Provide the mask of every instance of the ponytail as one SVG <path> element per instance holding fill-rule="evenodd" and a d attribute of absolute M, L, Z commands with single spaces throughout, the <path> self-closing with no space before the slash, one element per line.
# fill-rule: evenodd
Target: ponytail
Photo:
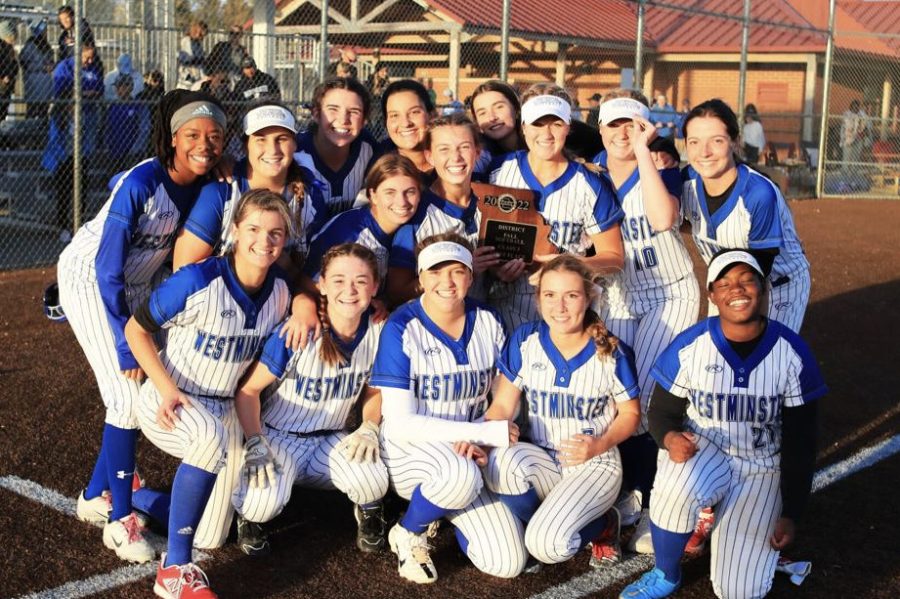
<path fill-rule="evenodd" d="M 618 346 L 619 342 L 618 338 L 610 333 L 602 319 L 592 310 L 588 310 L 585 315 L 585 331 L 593 338 L 596 348 L 598 358 L 604 360 L 610 357 Z"/>

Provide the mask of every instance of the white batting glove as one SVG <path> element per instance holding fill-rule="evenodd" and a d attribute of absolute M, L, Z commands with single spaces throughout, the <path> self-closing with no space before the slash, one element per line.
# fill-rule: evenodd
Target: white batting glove
<path fill-rule="evenodd" d="M 250 487 L 263 489 L 276 484 L 276 475 L 282 471 L 265 437 L 260 434 L 256 434 L 247 439 L 244 445 L 243 454 L 243 474 Z"/>
<path fill-rule="evenodd" d="M 358 429 L 346 437 L 340 442 L 339 447 L 349 461 L 362 462 L 366 461 L 375 462 L 379 459 L 379 425 L 371 421 L 365 421 Z"/>

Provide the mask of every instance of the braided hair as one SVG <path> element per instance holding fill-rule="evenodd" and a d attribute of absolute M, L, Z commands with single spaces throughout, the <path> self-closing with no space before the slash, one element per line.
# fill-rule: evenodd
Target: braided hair
<path fill-rule="evenodd" d="M 535 283 L 537 296 L 539 301 L 543 276 L 548 272 L 571 272 L 581 276 L 586 296 L 591 300 L 595 299 L 597 295 L 593 274 L 587 266 L 579 259 L 569 254 L 561 254 L 543 265 L 537 275 Z M 583 328 L 594 340 L 598 359 L 604 360 L 609 358 L 618 346 L 619 340 L 608 331 L 605 323 L 594 310 L 588 309 L 585 314 Z"/>
<path fill-rule="evenodd" d="M 165 94 L 156 107 L 155 127 L 152 133 L 152 138 L 157 157 L 167 169 L 174 169 L 175 149 L 172 144 L 173 133 L 171 129 L 170 121 L 176 111 L 187 104 L 200 101 L 213 103 L 225 112 L 222 104 L 218 99 L 204 92 L 175 89 Z"/>

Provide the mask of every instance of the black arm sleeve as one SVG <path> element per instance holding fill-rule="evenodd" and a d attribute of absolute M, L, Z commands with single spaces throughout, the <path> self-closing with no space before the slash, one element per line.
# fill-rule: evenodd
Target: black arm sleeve
<path fill-rule="evenodd" d="M 659 447 L 665 449 L 663 441 L 667 433 L 673 431 L 682 431 L 687 408 L 687 399 L 678 397 L 670 393 L 660 385 L 655 384 L 648 410 L 648 416 L 649 432 Z"/>
<path fill-rule="evenodd" d="M 143 302 L 134 313 L 133 316 L 137 322 L 143 328 L 150 333 L 157 333 L 162 327 L 156 323 L 150 311 L 149 298 Z"/>
<path fill-rule="evenodd" d="M 756 249 L 751 252 L 753 256 L 757 259 L 764 274 L 767 278 L 770 276 L 773 264 L 776 257 L 780 253 L 780 248 L 768 248 L 764 249 Z"/>
<path fill-rule="evenodd" d="M 801 517 L 811 490 L 815 464 L 817 427 L 817 402 L 815 401 L 796 407 L 784 408 L 782 414 L 781 486 L 783 503 L 782 516 L 797 520 Z"/>

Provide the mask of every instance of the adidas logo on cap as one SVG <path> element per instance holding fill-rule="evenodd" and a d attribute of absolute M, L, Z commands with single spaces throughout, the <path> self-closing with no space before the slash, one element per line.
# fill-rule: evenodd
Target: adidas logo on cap
<path fill-rule="evenodd" d="M 208 106 L 204 104 L 199 106 L 192 111 L 191 116 L 199 116 L 214 117 L 213 113 Z"/>

